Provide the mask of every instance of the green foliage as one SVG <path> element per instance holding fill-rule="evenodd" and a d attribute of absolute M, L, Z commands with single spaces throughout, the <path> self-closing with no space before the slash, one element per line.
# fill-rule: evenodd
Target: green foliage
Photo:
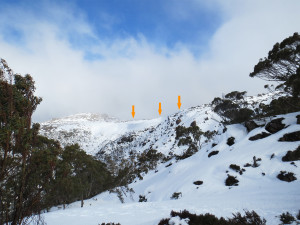
<path fill-rule="evenodd" d="M 9 73 L 9 80 L 3 77 L 4 71 L 0 70 L 0 185 L 0 224 L 9 224 L 13 225 L 25 223 L 24 218 L 34 217 L 39 218 L 38 214 L 43 210 L 58 204 L 64 204 L 81 199 L 83 205 L 83 199 L 90 197 L 103 191 L 110 187 L 113 179 L 105 167 L 103 163 L 88 155 L 80 149 L 78 145 L 68 146 L 63 150 L 58 142 L 38 135 L 40 124 L 32 124 L 31 118 L 38 105 L 42 99 L 34 95 L 35 90 L 34 81 L 30 75 L 22 76 L 18 74 L 13 74 L 7 65 L 5 61 L 1 60 L 1 62 Z"/>
<path fill-rule="evenodd" d="M 265 219 L 260 217 L 255 211 L 249 212 L 251 211 L 245 211 L 245 215 L 243 216 L 239 213 L 233 214 L 233 218 L 224 219 L 223 217 L 219 218 L 210 213 L 202 214 L 199 215 L 193 214 L 186 210 L 184 210 L 179 212 L 171 211 L 170 216 L 171 217 L 178 217 L 181 219 L 187 219 L 189 225 L 266 225 L 266 221 Z M 166 218 L 161 220 L 158 224 L 159 225 L 164 225 L 169 224 L 170 218 Z"/>
<path fill-rule="evenodd" d="M 287 96 L 282 96 L 284 97 L 280 97 L 277 99 L 272 100 L 269 105 L 261 104 L 259 106 L 261 112 L 261 116 L 264 117 L 269 116 L 273 116 L 281 114 L 285 114 L 299 111 L 300 109 L 300 103 L 299 99 Z"/>
<path fill-rule="evenodd" d="M 295 220 L 294 216 L 293 216 L 288 212 L 284 213 L 283 212 L 280 216 L 280 220 L 282 223 L 283 224 L 290 224 L 294 222 Z"/>
<path fill-rule="evenodd" d="M 200 143 L 201 135 L 203 135 L 203 133 L 199 127 L 197 126 L 196 121 L 193 121 L 190 125 L 190 127 L 178 126 L 176 128 L 176 135 L 175 139 L 178 140 L 178 146 L 189 146 L 187 150 L 181 155 L 180 156 L 176 155 L 176 159 L 179 160 L 187 158 L 191 156 L 197 152 L 198 150 L 197 145 L 201 144 Z"/>
<path fill-rule="evenodd" d="M 292 172 L 280 171 L 280 172 L 277 176 L 277 178 L 283 181 L 290 182 L 297 180 L 297 178 L 293 175 L 296 175 Z"/>
<path fill-rule="evenodd" d="M 251 119 L 253 117 L 254 113 L 254 111 L 248 108 L 242 108 L 231 100 L 227 99 L 219 99 L 216 104 L 215 102 L 214 112 L 218 113 L 220 115 L 225 118 L 225 122 L 230 123 L 241 123 Z"/>
<path fill-rule="evenodd" d="M 143 195 L 139 195 L 139 202 L 147 202 L 147 198 Z"/>
<path fill-rule="evenodd" d="M 241 92 L 235 91 L 233 91 L 225 95 L 225 99 L 226 98 L 232 99 L 239 100 L 243 99 L 246 93 L 248 92 L 245 91 Z"/>
<path fill-rule="evenodd" d="M 181 196 L 182 198 L 182 193 L 180 192 L 174 192 L 171 197 L 171 199 L 175 200 L 180 198 Z"/>
<path fill-rule="evenodd" d="M 271 81 L 287 81 L 290 76 L 294 74 L 299 67 L 300 47 L 300 36 L 298 33 L 294 33 L 294 35 L 287 38 L 283 40 L 280 44 L 276 43 L 271 51 L 269 51 L 267 58 L 262 59 L 255 65 L 254 70 L 250 75 L 250 77 L 259 77 L 259 78 Z"/>

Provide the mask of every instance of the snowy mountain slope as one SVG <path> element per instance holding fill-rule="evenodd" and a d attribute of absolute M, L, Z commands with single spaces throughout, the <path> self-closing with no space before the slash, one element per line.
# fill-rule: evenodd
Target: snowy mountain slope
<path fill-rule="evenodd" d="M 166 155 L 175 154 L 179 155 L 186 150 L 187 146 L 178 146 L 178 142 L 175 138 L 175 127 L 181 125 L 188 127 L 194 120 L 203 131 L 216 131 L 211 139 L 202 138 L 200 142 L 201 147 L 197 153 L 183 160 L 176 160 L 176 157 L 170 157 L 169 161 L 160 163 L 157 168 L 143 175 L 143 180 L 137 178 L 128 186 L 133 189 L 134 193 L 125 193 L 124 198 L 125 203 L 121 204 L 116 194 L 107 192 L 85 201 L 84 207 L 80 209 L 80 203 L 76 202 L 68 206 L 65 211 L 54 207 L 50 213 L 44 214 L 47 224 L 98 224 L 104 222 L 119 222 L 123 225 L 143 224 L 148 225 L 157 224 L 160 219 L 168 216 L 171 210 L 180 210 L 187 209 L 192 212 L 199 213 L 212 213 L 218 216 L 231 216 L 231 213 L 246 209 L 255 211 L 267 220 L 267 224 L 279 224 L 280 222 L 277 216 L 287 211 L 295 215 L 300 208 L 300 161 L 290 162 L 283 162 L 282 158 L 288 150 L 294 150 L 300 145 L 300 141 L 283 142 L 278 140 L 285 134 L 300 130 L 300 126 L 296 121 L 296 117 L 300 112 L 269 118 L 259 121 L 263 126 L 248 132 L 244 125 L 240 124 L 228 125 L 225 130 L 223 125 L 218 122 L 221 118 L 213 112 L 209 104 L 180 111 L 173 115 L 157 120 L 143 130 L 134 131 L 130 130 L 103 145 L 101 149 L 106 154 L 114 152 L 116 146 L 123 149 L 125 157 L 129 150 L 135 149 L 136 151 L 141 152 L 153 147 Z M 284 118 L 282 122 L 285 128 L 265 138 L 253 141 L 248 138 L 266 131 L 265 123 L 277 118 Z M 290 182 L 281 181 L 276 177 L 281 171 L 293 172 L 297 180 Z M 225 187 L 225 181 L 228 175 L 236 177 L 239 181 L 238 186 Z M 263 101 L 269 101 L 269 97 L 261 96 L 256 98 L 250 98 L 256 105 L 258 100 Z M 245 170 L 242 174 L 230 168 L 231 163 L 236 165 Z M 176 192 L 181 194 L 179 200 L 171 200 L 171 196 Z M 230 137 L 235 137 L 235 143 L 230 146 L 226 143 Z M 148 202 L 138 202 L 140 195 L 144 195 Z M 203 185 L 194 185 L 194 181 L 203 181 Z M 212 151 L 218 151 L 218 154 L 208 157 Z M 258 163 L 258 167 L 254 167 L 254 159 Z"/>
<path fill-rule="evenodd" d="M 70 144 L 78 143 L 86 152 L 93 155 L 96 154 L 101 147 L 111 140 L 114 140 L 128 132 L 139 132 L 156 125 L 160 122 L 160 119 L 149 120 L 131 121 L 124 121 L 126 122 L 118 121 L 117 119 L 108 117 L 107 115 L 87 113 L 81 113 L 83 114 L 78 114 L 59 119 L 54 119 L 47 122 L 41 123 L 41 127 L 40 134 L 59 141 L 63 146 Z"/>

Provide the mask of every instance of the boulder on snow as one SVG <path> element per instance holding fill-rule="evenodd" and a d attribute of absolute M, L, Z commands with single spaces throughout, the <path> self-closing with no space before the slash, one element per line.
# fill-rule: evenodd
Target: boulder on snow
<path fill-rule="evenodd" d="M 257 134 L 249 138 L 250 141 L 253 141 L 265 138 L 271 135 L 270 133 L 263 132 L 258 134 Z"/>
<path fill-rule="evenodd" d="M 209 158 L 214 155 L 216 155 L 220 152 L 218 151 L 213 151 L 209 153 L 208 156 Z"/>
<path fill-rule="evenodd" d="M 284 118 L 277 118 L 279 119 L 275 119 L 271 121 L 266 125 L 265 129 L 269 132 L 273 134 L 281 130 L 285 127 L 285 124 L 282 123 L 282 120 L 284 120 Z"/>
<path fill-rule="evenodd" d="M 179 125 L 177 124 L 181 123 L 181 119 L 179 117 L 176 121 L 176 125 Z"/>
<path fill-rule="evenodd" d="M 198 181 L 193 182 L 194 185 L 202 185 L 203 183 L 204 182 L 200 180 Z"/>
<path fill-rule="evenodd" d="M 246 121 L 245 124 L 245 126 L 248 132 L 252 131 L 253 130 L 258 127 L 260 127 L 252 120 L 248 121 Z"/>
<path fill-rule="evenodd" d="M 277 175 L 277 178 L 283 181 L 290 182 L 295 181 L 293 180 L 297 180 L 297 178 L 293 175 L 295 174 L 291 172 L 281 171 L 280 174 Z"/>
<path fill-rule="evenodd" d="M 235 142 L 235 138 L 233 137 L 229 137 L 227 140 L 227 145 L 232 146 Z"/>
<path fill-rule="evenodd" d="M 282 161 L 286 161 L 284 162 L 291 161 L 295 161 L 300 160 L 300 144 L 297 149 L 293 151 L 288 151 L 285 156 L 282 157 Z"/>
<path fill-rule="evenodd" d="M 300 114 L 296 116 L 297 120 L 297 124 L 300 124 Z"/>
<path fill-rule="evenodd" d="M 289 142 L 300 141 L 300 131 L 295 131 L 295 132 L 284 134 L 283 137 L 282 137 L 277 141 L 285 142 Z"/>

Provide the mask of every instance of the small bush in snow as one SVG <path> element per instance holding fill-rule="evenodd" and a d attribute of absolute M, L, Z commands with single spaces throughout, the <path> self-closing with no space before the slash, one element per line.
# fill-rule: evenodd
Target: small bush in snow
<path fill-rule="evenodd" d="M 184 210 L 179 212 L 171 211 L 170 217 L 173 218 L 179 217 L 181 219 L 185 221 L 189 221 L 188 224 L 191 225 L 263 225 L 267 224 L 265 219 L 260 217 L 255 211 L 249 212 L 250 211 L 245 211 L 245 215 L 243 216 L 239 213 L 233 214 L 233 218 L 224 219 L 223 217 L 219 218 L 214 215 L 209 213 L 197 215 L 193 214 L 186 210 Z M 170 218 L 165 218 L 160 221 L 158 225 L 168 225 L 173 224 Z"/>
<path fill-rule="evenodd" d="M 295 177 L 293 172 L 280 171 L 280 174 L 277 175 L 277 178 L 283 181 L 290 182 L 291 182 L 298 179 Z"/>
<path fill-rule="evenodd" d="M 232 146 L 235 142 L 235 138 L 233 137 L 229 137 L 227 140 L 227 145 Z"/>
<path fill-rule="evenodd" d="M 230 175 L 226 175 L 228 176 L 226 180 L 225 181 L 225 185 L 228 186 L 238 186 L 238 182 L 239 182 L 236 178 L 236 177 Z"/>
<path fill-rule="evenodd" d="M 239 172 L 241 168 L 239 168 L 241 167 L 235 164 L 232 164 L 228 167 L 231 169 L 237 171 L 235 172 Z"/>
<path fill-rule="evenodd" d="M 182 193 L 180 192 L 174 192 L 171 197 L 171 199 L 179 199 L 179 197 L 182 197 Z"/>
<path fill-rule="evenodd" d="M 288 212 L 284 213 L 283 212 L 280 216 L 280 220 L 282 223 L 283 224 L 290 224 L 294 222 L 295 220 L 294 216 L 293 216 Z"/>
<path fill-rule="evenodd" d="M 147 197 L 146 199 L 145 195 L 139 195 L 139 202 L 147 202 Z"/>

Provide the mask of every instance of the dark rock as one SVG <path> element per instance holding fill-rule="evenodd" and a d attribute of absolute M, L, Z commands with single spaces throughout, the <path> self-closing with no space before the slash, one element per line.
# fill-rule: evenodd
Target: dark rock
<path fill-rule="evenodd" d="M 271 135 L 270 133 L 263 132 L 258 134 L 257 134 L 249 138 L 250 141 L 253 141 L 265 138 Z"/>
<path fill-rule="evenodd" d="M 298 148 L 296 150 L 292 151 L 288 151 L 285 156 L 282 157 L 282 161 L 296 161 L 300 160 L 300 146 L 298 146 Z"/>
<path fill-rule="evenodd" d="M 283 181 L 290 182 L 295 181 L 293 180 L 297 180 L 297 178 L 293 175 L 295 174 L 291 172 L 281 171 L 280 174 L 277 175 L 277 178 Z"/>
<path fill-rule="evenodd" d="M 285 118 L 277 118 L 279 119 L 275 119 L 271 121 L 266 125 L 265 129 L 269 132 L 273 134 L 281 130 L 285 127 L 285 124 L 282 123 L 282 120 Z"/>
<path fill-rule="evenodd" d="M 297 120 L 297 124 L 300 124 L 300 115 L 298 115 L 296 116 Z"/>
<path fill-rule="evenodd" d="M 212 144 L 212 148 L 216 146 L 218 144 L 214 143 Z"/>
<path fill-rule="evenodd" d="M 238 182 L 239 182 L 236 178 L 236 177 L 229 175 L 228 175 L 227 179 L 225 181 L 225 185 L 228 186 L 238 186 Z"/>
<path fill-rule="evenodd" d="M 255 122 L 251 120 L 252 121 L 249 121 L 245 122 L 245 127 L 246 127 L 248 132 L 252 131 L 253 130 L 258 127 L 259 127 Z"/>
<path fill-rule="evenodd" d="M 220 152 L 218 151 L 213 151 L 209 153 L 208 156 L 209 158 L 214 155 L 216 155 Z"/>
<path fill-rule="evenodd" d="M 203 181 L 196 181 L 192 183 L 195 185 L 202 185 L 203 183 Z"/>
<path fill-rule="evenodd" d="M 232 146 L 235 142 L 235 138 L 233 137 L 231 137 L 227 139 L 227 145 Z"/>
<path fill-rule="evenodd" d="M 232 164 L 228 167 L 231 169 L 237 171 L 235 172 L 239 172 L 241 168 L 239 168 L 241 167 L 235 164 Z"/>
<path fill-rule="evenodd" d="M 176 121 L 176 125 L 178 125 L 181 121 L 181 119 L 179 117 Z"/>
<path fill-rule="evenodd" d="M 295 131 L 297 132 L 288 133 L 283 135 L 283 137 L 282 137 L 277 141 L 285 142 L 289 142 L 300 141 L 300 131 Z"/>

